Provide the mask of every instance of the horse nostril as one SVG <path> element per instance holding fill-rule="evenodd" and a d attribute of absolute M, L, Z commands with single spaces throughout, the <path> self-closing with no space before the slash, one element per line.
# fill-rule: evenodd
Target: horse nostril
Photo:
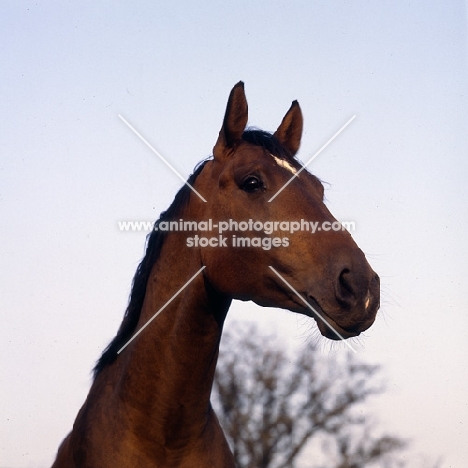
<path fill-rule="evenodd" d="M 354 305 L 356 301 L 355 292 L 352 282 L 353 279 L 351 271 L 347 268 L 344 268 L 339 275 L 338 278 L 336 290 L 336 298 L 342 305 L 346 307 L 350 307 Z"/>

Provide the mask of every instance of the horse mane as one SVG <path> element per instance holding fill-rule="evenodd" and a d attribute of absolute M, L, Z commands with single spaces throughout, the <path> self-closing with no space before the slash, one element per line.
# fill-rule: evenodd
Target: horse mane
<path fill-rule="evenodd" d="M 159 219 L 155 222 L 154 229 L 147 235 L 145 254 L 138 267 L 133 279 L 129 302 L 125 312 L 123 320 L 115 337 L 105 349 L 96 364 L 93 370 L 94 379 L 98 376 L 102 369 L 114 362 L 118 355 L 117 351 L 128 342 L 135 332 L 140 316 L 145 296 L 150 273 L 153 266 L 159 257 L 164 240 L 167 234 L 165 230 L 156 229 L 162 221 L 170 221 L 178 218 L 181 211 L 187 204 L 191 192 L 191 188 L 185 184 L 177 193 L 172 203 L 166 211 L 162 212 Z M 207 160 L 203 160 L 195 169 L 193 173 L 187 180 L 188 184 L 193 185 L 197 177 L 201 172 Z"/>
<path fill-rule="evenodd" d="M 279 141 L 274 135 L 270 133 L 254 127 L 248 127 L 244 132 L 242 136 L 242 140 L 249 143 L 254 145 L 263 147 L 267 151 L 275 156 L 289 161 L 290 162 L 298 162 L 285 147 L 281 145 Z"/>
<path fill-rule="evenodd" d="M 160 223 L 174 220 L 178 218 L 181 211 L 186 205 L 189 199 L 191 188 L 185 183 L 175 196 L 172 203 L 167 210 L 161 213 L 160 217 L 155 223 L 155 229 L 147 236 L 145 254 L 138 267 L 133 279 L 129 302 L 125 312 L 123 320 L 114 339 L 107 346 L 98 360 L 93 370 L 94 380 L 104 368 L 114 362 L 118 355 L 118 351 L 128 342 L 135 332 L 140 316 L 145 296 L 150 273 L 153 266 L 159 257 L 167 231 L 156 229 Z M 297 162 L 272 134 L 265 131 L 253 128 L 248 128 L 243 133 L 242 140 L 253 145 L 262 147 L 267 151 L 278 157 L 291 161 Z M 208 160 L 204 160 L 197 166 L 187 182 L 192 186 Z"/>

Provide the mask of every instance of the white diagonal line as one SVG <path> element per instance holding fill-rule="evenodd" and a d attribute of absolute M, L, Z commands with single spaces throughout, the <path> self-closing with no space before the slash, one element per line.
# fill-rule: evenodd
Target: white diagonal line
<path fill-rule="evenodd" d="M 356 117 L 355 115 L 349 119 L 323 146 L 304 164 L 302 168 L 295 173 L 272 197 L 267 201 L 270 202 L 276 198 L 292 181 L 296 177 L 298 177 L 301 172 L 328 146 Z"/>
<path fill-rule="evenodd" d="M 117 351 L 117 354 L 120 354 L 144 329 L 164 310 L 183 290 L 196 278 L 199 273 L 205 269 L 205 266 L 204 266 L 198 270 L 174 295 L 152 316 L 132 337 L 124 346 Z"/>
<path fill-rule="evenodd" d="M 204 202 L 206 202 L 206 199 L 190 184 L 187 181 L 153 146 L 120 114 L 118 116 L 137 136 L 157 155 L 187 186 Z"/>
<path fill-rule="evenodd" d="M 286 284 L 309 309 L 313 311 L 315 315 L 319 317 L 325 324 L 329 328 L 355 353 L 357 352 L 346 340 L 320 313 L 301 296 L 288 281 L 284 278 L 271 266 L 268 267 Z"/>

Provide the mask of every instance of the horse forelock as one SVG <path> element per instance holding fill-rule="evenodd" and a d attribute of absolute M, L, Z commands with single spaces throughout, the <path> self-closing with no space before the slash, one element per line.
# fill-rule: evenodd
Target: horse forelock
<path fill-rule="evenodd" d="M 286 161 L 295 169 L 298 170 L 301 166 L 297 159 L 287 150 L 273 134 L 262 130 L 250 127 L 245 130 L 242 136 L 242 140 L 253 145 L 262 147 L 267 152 L 271 154 L 275 158 Z"/>

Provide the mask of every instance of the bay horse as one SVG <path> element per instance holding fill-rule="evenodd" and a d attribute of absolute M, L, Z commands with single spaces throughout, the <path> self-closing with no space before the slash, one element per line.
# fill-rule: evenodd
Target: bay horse
<path fill-rule="evenodd" d="M 176 195 L 174 201 L 155 224 L 155 229 L 148 235 L 146 251 L 134 277 L 129 303 L 119 330 L 96 364 L 93 383 L 86 400 L 77 416 L 71 432 L 61 444 L 53 468 L 176 468 L 234 468 L 233 457 L 210 402 L 210 397 L 224 320 L 233 299 L 252 301 L 262 306 L 282 308 L 314 318 L 322 335 L 331 339 L 355 337 L 373 324 L 379 305 L 379 278 L 346 230 L 279 232 L 278 240 L 267 247 L 265 231 L 255 230 L 259 223 L 306 220 L 329 224 L 337 222 L 323 202 L 324 189 L 320 181 L 294 157 L 299 148 L 303 124 L 302 111 L 295 100 L 274 134 L 246 128 L 248 111 L 243 82 L 239 82 L 230 93 L 221 130 L 211 157 L 200 165 Z M 244 245 L 234 244 L 229 237 L 211 243 L 193 242 L 194 232 L 159 229 L 163 222 L 212 222 L 214 226 L 224 222 L 251 224 L 255 229 L 242 232 Z"/>

